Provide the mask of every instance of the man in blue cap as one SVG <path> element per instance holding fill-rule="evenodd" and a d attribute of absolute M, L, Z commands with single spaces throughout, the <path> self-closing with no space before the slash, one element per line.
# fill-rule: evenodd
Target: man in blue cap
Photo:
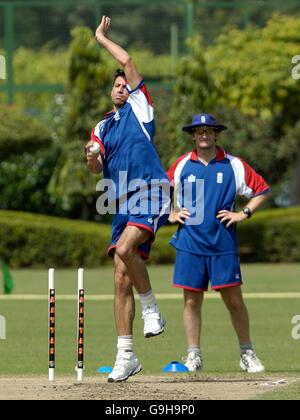
<path fill-rule="evenodd" d="M 191 124 L 182 128 L 190 135 L 195 143 L 195 149 L 181 157 L 172 165 L 167 174 L 174 188 L 174 207 L 169 218 L 170 223 L 179 223 L 179 227 L 170 242 L 177 250 L 174 274 L 174 286 L 183 289 L 185 303 L 183 317 L 188 346 L 188 354 L 186 365 L 190 371 L 202 370 L 203 366 L 200 348 L 201 310 L 204 295 L 210 281 L 212 290 L 219 291 L 228 310 L 240 344 L 240 368 L 251 373 L 264 371 L 264 367 L 252 347 L 249 329 L 249 317 L 243 298 L 241 288 L 242 281 L 237 244 L 236 224 L 248 219 L 267 199 L 271 190 L 264 180 L 243 160 L 228 153 L 216 145 L 218 135 L 228 127 L 217 123 L 214 117 L 208 114 L 200 114 L 193 117 Z M 249 200 L 244 208 L 239 212 L 234 211 L 236 195 L 244 196 Z"/>

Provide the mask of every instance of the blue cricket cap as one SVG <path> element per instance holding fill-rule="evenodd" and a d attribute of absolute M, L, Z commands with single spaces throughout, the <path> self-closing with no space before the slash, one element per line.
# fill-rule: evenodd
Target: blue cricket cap
<path fill-rule="evenodd" d="M 217 124 L 216 120 L 212 115 L 208 114 L 198 114 L 193 117 L 191 125 L 185 126 L 182 129 L 183 131 L 188 132 L 192 131 L 193 129 L 197 127 L 204 126 L 212 127 L 219 131 L 222 131 L 228 128 L 226 126 L 221 124 Z"/>

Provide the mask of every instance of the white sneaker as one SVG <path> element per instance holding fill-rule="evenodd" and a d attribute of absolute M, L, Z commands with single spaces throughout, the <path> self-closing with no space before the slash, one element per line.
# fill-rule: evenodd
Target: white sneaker
<path fill-rule="evenodd" d="M 187 358 L 184 361 L 186 362 L 185 365 L 188 369 L 191 372 L 202 371 L 203 369 L 203 364 L 201 356 L 201 352 L 200 354 L 196 352 L 193 351 L 189 353 Z"/>
<path fill-rule="evenodd" d="M 108 377 L 108 382 L 118 382 L 125 381 L 128 377 L 136 374 L 141 371 L 142 367 L 139 361 L 136 357 L 133 352 L 123 351 L 125 350 L 120 350 L 117 354 L 116 361 L 113 370 Z"/>
<path fill-rule="evenodd" d="M 240 366 L 243 370 L 248 372 L 249 373 L 256 373 L 263 372 L 266 370 L 265 369 L 261 362 L 256 355 L 256 353 L 252 350 L 245 350 L 247 351 L 242 354 L 240 361 Z"/>
<path fill-rule="evenodd" d="M 148 338 L 149 337 L 155 336 L 160 334 L 164 331 L 164 327 L 166 323 L 166 322 L 162 317 L 158 308 L 157 304 L 152 304 L 154 305 L 148 306 L 143 308 L 142 318 L 144 319 L 144 336 Z"/>

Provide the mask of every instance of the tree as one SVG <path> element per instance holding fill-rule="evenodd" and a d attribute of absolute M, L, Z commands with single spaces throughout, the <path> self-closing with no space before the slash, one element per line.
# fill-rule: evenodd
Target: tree
<path fill-rule="evenodd" d="M 52 170 L 55 166 L 57 155 L 57 150 L 53 145 L 52 134 L 47 124 L 38 117 L 26 114 L 18 108 L 2 106 L 0 110 L 0 208 L 62 215 L 59 200 L 54 200 L 45 190 L 50 179 Z"/>
<path fill-rule="evenodd" d="M 11 107 L 1 106 L 0 111 L 0 160 L 7 160 L 12 156 L 20 155 L 26 152 L 28 153 L 32 153 L 43 148 L 49 147 L 52 142 L 51 133 L 48 127 L 44 124 L 36 117 L 26 114 L 17 108 Z"/>
<path fill-rule="evenodd" d="M 291 165 L 298 150 L 299 137 L 298 137 L 300 125 L 298 123 L 298 130 L 290 129 L 284 136 L 280 138 L 279 134 L 274 128 L 272 121 L 255 116 L 244 115 L 239 108 L 222 107 L 215 110 L 214 114 L 218 121 L 224 121 L 228 129 L 222 132 L 218 140 L 218 144 L 223 148 L 233 154 L 241 157 L 247 161 L 268 183 L 272 187 L 273 193 L 269 201 L 268 206 L 273 206 L 286 204 L 288 198 L 286 190 L 288 182 L 291 176 L 293 165 Z"/>
<path fill-rule="evenodd" d="M 81 210 L 79 216 L 82 220 L 88 220 L 90 217 L 90 212 L 89 207 L 94 204 L 94 199 L 96 191 L 96 184 L 95 177 L 91 175 L 87 167 L 82 142 L 81 140 L 74 141 L 74 140 L 64 145 L 61 154 L 56 164 L 47 188 L 48 192 L 54 195 L 62 200 L 62 208 L 70 213 L 75 206 L 80 206 Z"/>
<path fill-rule="evenodd" d="M 252 26 L 242 31 L 235 28 L 230 28 L 219 36 L 215 45 L 207 49 L 206 60 L 208 70 L 213 76 L 218 92 L 218 105 L 227 105 L 240 107 L 243 113 L 258 116 L 264 119 L 272 119 L 280 134 L 289 126 L 294 126 L 299 117 L 300 93 L 300 83 L 292 78 L 292 57 L 299 54 L 300 30 L 300 18 L 296 18 L 275 14 L 263 29 Z"/>
<path fill-rule="evenodd" d="M 88 171 L 84 154 L 84 147 L 90 136 L 92 128 L 103 118 L 104 113 L 108 111 L 110 106 L 109 93 L 112 78 L 103 57 L 102 51 L 96 43 L 90 29 L 83 27 L 77 27 L 72 30 L 71 34 L 73 38 L 70 49 L 70 59 L 68 77 L 68 85 L 69 91 L 62 108 L 64 118 L 57 133 L 61 149 L 61 154 L 48 187 L 50 193 L 63 198 L 65 209 L 70 209 L 75 205 L 81 205 L 81 218 L 89 219 L 89 206 L 93 204 L 96 193 L 96 184 L 95 177 Z"/>
<path fill-rule="evenodd" d="M 218 104 L 225 104 L 240 108 L 244 114 L 258 117 L 264 121 L 268 120 L 272 126 L 272 134 L 268 148 L 274 148 L 274 156 L 277 163 L 275 170 L 277 181 L 282 180 L 280 185 L 275 181 L 275 190 L 278 190 L 278 195 L 282 194 L 282 190 L 290 189 L 290 201 L 294 204 L 300 204 L 299 179 L 294 169 L 300 148 L 300 138 L 286 133 L 298 132 L 296 126 L 299 120 L 300 98 L 300 82 L 292 78 L 292 58 L 299 53 L 300 31 L 300 18 L 281 15 L 275 13 L 264 28 L 251 27 L 245 31 L 240 31 L 232 29 L 221 35 L 216 43 L 216 48 L 210 48 L 207 57 L 207 65 L 221 89 Z M 262 140 L 257 138 L 257 147 L 259 150 Z M 267 177 L 274 180 L 274 173 L 270 172 Z"/>
<path fill-rule="evenodd" d="M 189 40 L 188 43 L 190 54 L 181 58 L 178 64 L 176 74 L 176 81 L 174 89 L 174 93 L 171 111 L 169 117 L 169 136 L 171 147 L 170 164 L 181 154 L 186 150 L 186 137 L 182 132 L 181 127 L 190 123 L 192 117 L 195 113 L 199 113 L 205 110 L 211 110 L 215 99 L 216 99 L 213 79 L 209 73 L 206 64 L 203 52 L 203 45 L 202 40 L 198 35 L 193 40 Z"/>
<path fill-rule="evenodd" d="M 62 200 L 58 197 L 51 196 L 46 190 L 48 184 L 57 161 L 58 150 L 53 146 L 48 149 L 42 149 L 33 153 L 26 153 L 10 156 L 11 158 L 0 162 L 0 208 L 5 209 L 55 215 L 67 217 L 67 213 L 62 210 Z"/>
<path fill-rule="evenodd" d="M 232 129 L 220 137 L 229 142 L 231 152 L 245 157 L 249 156 L 249 163 L 257 166 L 271 184 L 278 196 L 282 193 L 283 185 L 286 189 L 287 181 L 293 176 L 290 168 L 295 166 L 297 155 L 300 149 L 300 138 L 297 137 L 300 105 L 300 83 L 292 78 L 292 57 L 299 53 L 300 29 L 300 19 L 275 14 L 264 29 L 252 27 L 245 30 L 229 28 L 217 39 L 215 45 L 204 50 L 201 40 L 197 35 L 192 42 L 189 56 L 182 58 L 178 66 L 176 85 L 174 91 L 174 99 L 170 117 L 170 137 L 173 148 L 173 159 L 191 148 L 186 137 L 181 131 L 181 127 L 191 120 L 192 115 L 204 112 L 218 114 L 226 125 L 231 125 Z M 298 191 L 299 179 L 294 179 L 293 191 Z M 294 195 L 292 203 L 300 203 L 300 195 L 296 201 Z"/>
<path fill-rule="evenodd" d="M 90 29 L 85 27 L 76 27 L 71 31 L 72 41 L 70 48 L 70 59 L 68 75 L 68 85 L 69 91 L 65 131 L 68 139 L 75 137 L 82 139 L 89 139 L 91 130 L 111 105 L 109 93 L 111 89 L 113 75 L 109 73 L 108 67 L 104 58 L 102 51 L 94 39 L 94 35 Z"/>

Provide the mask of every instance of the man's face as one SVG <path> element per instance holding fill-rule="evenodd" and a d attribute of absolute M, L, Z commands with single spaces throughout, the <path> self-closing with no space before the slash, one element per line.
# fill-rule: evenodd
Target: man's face
<path fill-rule="evenodd" d="M 197 146 L 202 149 L 210 149 L 215 147 L 215 145 L 219 132 L 213 128 L 208 126 L 199 126 L 201 127 L 196 127 L 192 133 L 192 137 L 195 142 L 196 146 Z"/>
<path fill-rule="evenodd" d="M 121 76 L 118 76 L 115 81 L 112 89 L 111 94 L 112 101 L 115 107 L 118 109 L 124 105 L 127 101 L 129 94 L 126 88 L 126 83 L 125 79 Z"/>

